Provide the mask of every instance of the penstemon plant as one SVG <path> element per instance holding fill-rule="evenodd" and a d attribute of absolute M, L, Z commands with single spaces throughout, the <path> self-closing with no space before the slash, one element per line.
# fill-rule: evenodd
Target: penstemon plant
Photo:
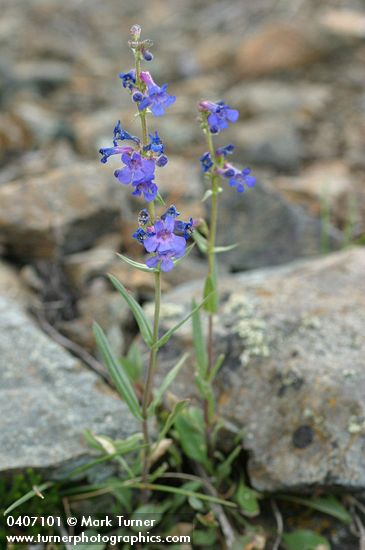
<path fill-rule="evenodd" d="M 143 339 L 149 350 L 149 359 L 145 367 L 137 345 L 132 345 L 126 357 L 116 358 L 101 327 L 94 324 L 95 338 L 103 359 L 116 388 L 132 414 L 141 424 L 141 432 L 122 440 L 115 440 L 86 431 L 85 438 L 100 456 L 68 473 L 57 486 L 52 480 L 35 487 L 8 507 L 5 514 L 55 486 L 61 497 L 75 497 L 78 501 L 112 492 L 127 514 L 153 512 L 160 516 L 159 532 L 169 533 L 177 526 L 168 519 L 164 520 L 166 514 L 194 513 L 194 547 L 264 549 L 268 536 L 275 539 L 273 548 L 279 548 L 282 528 L 278 522 L 278 535 L 269 535 L 258 525 L 253 525 L 246 520 L 259 515 L 259 495 L 246 484 L 240 468 L 234 469 L 242 450 L 241 434 L 236 434 L 233 447 L 226 457 L 217 444 L 217 436 L 222 426 L 215 403 L 214 382 L 225 356 L 216 356 L 214 346 L 214 324 L 219 304 L 216 255 L 238 245 L 217 246 L 218 202 L 226 184 L 240 193 L 256 184 L 249 168 L 238 169 L 227 160 L 234 150 L 233 144 L 216 147 L 213 138 L 238 120 L 239 112 L 222 102 L 200 101 L 198 105 L 199 121 L 207 143 L 207 150 L 200 158 L 202 170 L 208 185 L 202 201 L 210 200 L 209 224 L 199 223 L 191 219 L 183 222 L 175 205 L 166 207 L 155 180 L 155 172 L 168 163 L 164 145 L 157 131 L 149 133 L 147 121 L 150 116 L 161 117 L 177 98 L 167 93 L 167 84 L 160 86 L 154 82 L 150 72 L 142 70 L 142 61 L 152 61 L 151 40 L 142 40 L 140 26 L 134 25 L 131 29 L 130 47 L 134 56 L 135 68 L 119 75 L 123 86 L 136 106 L 136 114 L 141 124 L 141 137 L 134 136 L 122 127 L 119 120 L 115 126 L 112 146 L 100 150 L 102 163 L 106 163 L 111 156 L 118 155 L 123 165 L 113 173 L 119 184 L 129 186 L 133 195 L 143 201 L 133 236 L 149 256 L 143 264 L 119 253 L 122 261 L 154 278 L 155 299 L 152 325 L 140 305 L 122 284 L 111 274 L 110 280 L 132 311 Z M 207 271 L 202 300 L 198 305 L 194 302 L 188 315 L 162 335 L 160 334 L 161 278 L 187 256 L 195 244 L 207 258 Z M 196 407 L 187 400 L 178 401 L 167 411 L 162 407 L 167 390 L 187 360 L 188 354 L 183 355 L 167 374 L 154 394 L 153 389 L 159 351 L 188 319 L 192 320 L 193 332 L 195 379 L 202 407 Z M 98 484 L 66 487 L 61 487 L 99 464 L 111 460 L 119 467 L 118 475 Z M 281 497 L 326 512 L 348 522 L 348 514 L 336 500 Z M 305 548 L 309 539 L 314 546 L 327 541 L 311 531 L 300 530 L 282 537 L 287 548 Z M 158 430 L 151 434 L 150 420 L 157 419 Z M 131 489 L 141 490 L 142 504 L 134 491 L 131 497 Z M 153 500 L 154 491 L 167 497 Z M 272 500 L 275 519 L 279 514 L 276 504 Z M 143 369 L 143 392 L 138 390 Z M 145 544 L 143 548 L 158 548 L 162 546 Z M 160 463 L 169 450 L 169 459 Z M 125 458 L 132 453 L 133 461 Z M 123 550 L 131 547 L 124 544 Z"/>

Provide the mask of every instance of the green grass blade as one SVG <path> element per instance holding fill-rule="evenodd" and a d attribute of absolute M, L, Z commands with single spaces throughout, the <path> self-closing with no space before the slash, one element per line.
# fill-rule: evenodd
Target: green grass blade
<path fill-rule="evenodd" d="M 123 261 L 132 267 L 144 272 L 152 273 L 156 273 L 160 270 L 157 268 L 150 268 L 146 265 L 142 263 L 136 261 L 122 254 L 118 253 L 117 252 L 117 256 Z"/>
<path fill-rule="evenodd" d="M 193 337 L 193 341 L 195 352 L 199 373 L 201 378 L 205 378 L 206 373 L 208 364 L 208 360 L 205 341 L 203 333 L 202 328 L 200 313 L 199 309 L 196 309 L 197 305 L 194 299 L 192 303 L 192 308 L 195 312 L 192 316 Z"/>
<path fill-rule="evenodd" d="M 197 311 L 210 299 L 210 295 L 207 295 L 201 303 L 194 308 L 185 318 L 176 325 L 169 330 L 157 341 L 153 347 L 158 349 L 167 343 L 167 342 L 175 332 L 189 320 L 196 312 Z"/>
<path fill-rule="evenodd" d="M 118 291 L 122 296 L 130 308 L 134 316 L 140 330 L 142 337 L 148 346 L 151 347 L 153 340 L 151 327 L 145 316 L 143 309 L 133 297 L 126 289 L 120 281 L 113 275 L 109 274 L 109 278 L 113 285 Z"/>
<path fill-rule="evenodd" d="M 142 420 L 142 417 L 138 400 L 129 378 L 122 366 L 115 358 L 109 346 L 108 342 L 104 333 L 100 326 L 96 322 L 94 325 L 93 330 L 98 347 L 102 355 L 103 361 L 109 372 L 118 391 L 125 401 L 133 415 L 139 420 Z"/>
<path fill-rule="evenodd" d="M 39 496 L 41 493 L 54 485 L 54 482 L 45 482 L 45 483 L 38 486 L 39 487 L 34 488 L 30 491 L 18 499 L 13 503 L 4 511 L 4 515 L 6 515 L 15 509 L 35 496 Z"/>
<path fill-rule="evenodd" d="M 156 394 L 156 395 L 148 409 L 148 415 L 154 414 L 156 408 L 162 399 L 164 395 L 168 388 L 176 377 L 181 368 L 190 354 L 186 353 L 181 358 L 178 362 L 168 373 L 162 382 Z"/>

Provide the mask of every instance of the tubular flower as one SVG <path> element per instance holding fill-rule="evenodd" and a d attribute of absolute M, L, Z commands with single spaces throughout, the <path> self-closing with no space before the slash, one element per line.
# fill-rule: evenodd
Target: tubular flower
<path fill-rule="evenodd" d="M 239 117 L 239 112 L 236 110 L 231 108 L 222 101 L 216 103 L 208 101 L 201 101 L 199 104 L 199 109 L 200 111 L 209 113 L 207 120 L 210 132 L 216 134 L 223 130 L 227 128 L 229 122 L 233 123 L 237 121 Z"/>
<path fill-rule="evenodd" d="M 245 187 L 246 186 L 250 188 L 255 186 L 256 182 L 256 178 L 250 175 L 252 170 L 249 168 L 245 168 L 241 171 L 237 169 L 230 165 L 226 164 L 224 169 L 222 175 L 229 180 L 228 183 L 230 187 L 235 187 L 238 192 L 243 192 Z"/>
<path fill-rule="evenodd" d="M 163 84 L 161 87 L 156 84 L 148 71 L 141 72 L 141 79 L 147 87 L 143 98 L 139 105 L 139 110 L 145 110 L 148 106 L 155 116 L 162 116 L 165 114 L 165 110 L 176 101 L 176 96 L 172 96 L 167 93 L 168 84 Z"/>
<path fill-rule="evenodd" d="M 174 261 L 184 255 L 186 248 L 186 243 L 191 235 L 193 224 L 192 218 L 189 222 L 176 222 L 176 217 L 180 215 L 175 206 L 171 206 L 154 224 L 149 226 L 145 225 L 140 226 L 134 234 L 133 237 L 143 244 L 147 252 L 154 255 L 147 259 L 146 264 L 149 268 L 154 268 L 160 265 L 161 270 L 166 272 L 172 270 L 174 266 Z"/>

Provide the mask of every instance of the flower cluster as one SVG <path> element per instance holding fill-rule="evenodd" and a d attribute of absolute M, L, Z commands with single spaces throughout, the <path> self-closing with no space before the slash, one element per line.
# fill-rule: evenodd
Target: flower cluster
<path fill-rule="evenodd" d="M 238 192 L 243 192 L 246 187 L 253 187 L 256 182 L 256 178 L 251 175 L 251 171 L 248 167 L 240 170 L 235 167 L 226 161 L 227 157 L 233 153 L 235 145 L 229 144 L 215 150 L 213 159 L 211 152 L 205 152 L 200 159 L 203 173 L 208 174 L 217 174 L 227 179 L 230 187 L 235 187 Z M 236 122 L 238 118 L 239 114 L 237 110 L 232 109 L 222 101 L 215 103 L 208 101 L 201 101 L 198 106 L 199 110 L 202 114 L 202 125 L 211 133 L 215 134 L 228 127 L 228 122 Z"/>
<path fill-rule="evenodd" d="M 139 243 L 144 245 L 146 252 L 153 254 L 146 262 L 147 267 L 154 268 L 160 266 L 160 269 L 165 272 L 171 271 L 174 266 L 174 260 L 180 258 L 184 255 L 186 248 L 186 243 L 190 236 L 193 228 L 193 221 L 191 218 L 188 223 L 175 219 L 180 215 L 173 204 L 161 217 L 153 222 L 150 219 L 148 211 L 144 208 L 139 215 L 139 227 L 133 236 Z"/>
<path fill-rule="evenodd" d="M 154 116 L 161 116 L 165 114 L 165 110 L 176 101 L 176 96 L 172 96 L 167 93 L 168 84 L 164 84 L 160 87 L 155 83 L 149 71 L 141 71 L 139 80 L 137 81 L 136 70 L 132 70 L 126 73 L 120 73 L 119 76 L 122 81 L 123 87 L 129 90 L 130 93 L 134 102 L 138 103 L 138 109 L 142 111 L 148 108 L 150 109 Z"/>
<path fill-rule="evenodd" d="M 133 236 L 138 240 L 151 255 L 147 261 L 147 266 L 153 268 L 159 266 L 162 271 L 170 271 L 174 266 L 174 261 L 184 255 L 186 248 L 186 243 L 193 231 L 193 220 L 185 222 L 176 219 L 179 215 L 175 207 L 171 206 L 159 219 L 155 217 L 153 203 L 158 195 L 158 187 L 155 181 L 155 169 L 166 165 L 168 161 L 165 151 L 165 147 L 157 131 L 147 135 L 146 122 L 146 116 L 148 112 L 158 117 L 164 115 L 166 109 L 175 102 L 176 97 L 167 94 L 167 83 L 159 87 L 154 81 L 149 71 L 140 71 L 140 60 L 150 61 L 153 57 L 149 49 L 152 45 L 151 40 L 140 40 L 141 28 L 135 24 L 131 29 L 132 39 L 129 44 L 135 56 L 136 63 L 135 68 L 125 73 L 119 74 L 123 86 L 130 94 L 133 100 L 137 105 L 142 124 L 143 139 L 136 137 L 121 127 L 120 120 L 116 125 L 113 132 L 113 146 L 100 149 L 101 163 L 107 163 L 109 158 L 114 155 L 119 155 L 122 163 L 121 167 L 115 170 L 114 174 L 120 184 L 129 185 L 133 188 L 133 195 L 142 197 L 149 204 L 149 208 L 141 211 L 138 219 L 139 227 Z"/>
<path fill-rule="evenodd" d="M 167 157 L 164 153 L 164 146 L 157 132 L 153 135 L 150 135 L 150 140 L 148 144 L 143 147 L 139 139 L 121 128 L 119 120 L 114 129 L 113 147 L 104 148 L 100 149 L 101 158 L 101 162 L 106 163 L 109 157 L 113 155 L 120 155 L 122 161 L 125 166 L 120 169 L 115 170 L 114 174 L 119 183 L 127 185 L 131 184 L 134 189 L 132 194 L 140 197 L 143 193 L 144 199 L 148 202 L 153 201 L 157 195 L 158 189 L 157 185 L 154 181 L 155 175 L 155 166 L 162 167 L 166 165 L 168 161 Z M 125 141 L 125 140 L 134 142 L 134 146 L 127 146 L 118 144 L 119 141 Z"/>

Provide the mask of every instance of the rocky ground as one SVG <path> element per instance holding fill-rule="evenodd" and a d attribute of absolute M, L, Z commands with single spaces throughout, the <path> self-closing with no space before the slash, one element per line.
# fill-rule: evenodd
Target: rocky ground
<path fill-rule="evenodd" d="M 250 275 L 234 275 L 240 295 L 226 300 L 239 304 L 245 341 L 230 341 L 235 328 L 227 324 L 222 337 L 233 356 L 231 374 L 223 375 L 221 405 L 232 423 L 249 422 L 250 432 L 261 435 L 250 440 L 252 482 L 266 489 L 315 483 L 364 488 L 365 471 L 362 459 L 364 411 L 361 396 L 364 363 L 361 336 L 365 322 L 360 308 L 364 257 L 362 248 L 323 259 L 320 255 L 365 242 L 365 157 L 365 11 L 361 0 L 296 0 L 291 3 L 259 1 L 158 0 L 129 2 L 85 0 L 1 0 L 0 43 L 5 54 L 0 61 L 0 282 L 1 322 L 5 334 L 0 341 L 0 378 L 4 405 L 13 394 L 25 406 L 16 377 L 24 376 L 24 358 L 29 357 L 28 338 L 36 343 L 25 376 L 47 396 L 49 387 L 72 383 L 75 391 L 68 394 L 69 414 L 63 415 L 64 429 L 80 411 L 76 397 L 85 389 L 85 423 L 113 433 L 117 426 L 107 418 L 104 391 L 109 391 L 100 376 L 86 371 L 95 368 L 91 325 L 94 318 L 104 327 L 117 353 L 125 352 L 136 331 L 129 313 L 105 279 L 105 272 L 114 272 L 142 303 L 151 297 L 152 281 L 122 264 L 113 253 L 118 250 L 137 258 L 142 251 L 131 237 L 140 205 L 115 183 L 112 166 L 99 165 L 98 148 L 110 145 L 112 129 L 117 119 L 134 134 L 139 132 L 132 102 L 121 86 L 117 73 L 132 68 L 132 57 L 126 46 L 129 26 L 138 21 L 155 44 L 152 71 L 158 83 L 167 82 L 178 100 L 165 117 L 152 121 L 165 140 L 170 162 L 160 173 L 159 184 L 168 201 L 176 203 L 185 216 L 204 217 L 206 213 L 198 158 L 205 149 L 196 118 L 196 101 L 202 98 L 223 99 L 240 109 L 240 121 L 225 134 L 224 142 L 237 144 L 236 161 L 252 167 L 259 181 L 256 189 L 240 197 L 227 188 L 220 209 L 220 242 L 240 241 L 241 246 L 222 257 L 222 275 L 260 268 L 256 276 L 268 282 L 252 290 Z M 29 444 L 29 462 L 26 450 L 33 434 L 24 425 L 24 464 L 5 454 L 4 470 L 23 465 L 41 466 L 36 453 L 47 466 L 81 456 L 80 429 L 71 432 L 69 455 L 56 444 L 53 457 Z M 203 277 L 204 263 L 196 250 L 183 265 L 164 278 L 164 291 Z M 58 427 L 57 410 L 67 407 L 60 392 L 43 401 L 44 417 L 31 391 L 29 396 L 30 424 L 52 419 Z M 272 266 L 318 256 L 303 266 L 270 272 Z M 262 411 L 251 412 L 249 388 L 267 405 Z M 37 341 L 55 360 L 48 366 L 42 363 Z M 51 337 L 83 359 L 83 365 L 52 342 Z M 87 406 L 88 396 L 100 404 L 98 418 Z M 243 406 L 231 408 L 232 388 L 244 393 L 236 398 Z M 274 443 L 270 435 L 272 422 L 282 427 Z M 24 412 L 20 407 L 16 416 L 8 418 L 11 430 Z M 9 449 L 7 430 L 1 430 L 4 448 Z M 260 317 L 251 327 L 251 306 Z M 257 340 L 261 353 L 251 355 L 250 349 Z M 19 354 L 13 355 L 11 347 L 16 340 Z M 280 342 L 291 343 L 282 350 Z"/>

